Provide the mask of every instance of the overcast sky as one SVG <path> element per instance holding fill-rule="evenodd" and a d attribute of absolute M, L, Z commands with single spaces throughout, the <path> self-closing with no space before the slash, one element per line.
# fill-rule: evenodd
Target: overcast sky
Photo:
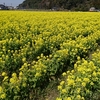
<path fill-rule="evenodd" d="M 12 6 L 16 7 L 17 6 L 24 1 L 26 0 L 0 0 L 0 4 L 4 4 L 4 2 L 6 6 Z"/>

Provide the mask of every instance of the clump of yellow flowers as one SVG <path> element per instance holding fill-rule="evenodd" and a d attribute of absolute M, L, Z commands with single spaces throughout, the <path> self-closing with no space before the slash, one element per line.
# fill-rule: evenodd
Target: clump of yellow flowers
<path fill-rule="evenodd" d="M 78 58 L 78 60 L 74 65 L 74 69 L 73 71 L 69 71 L 65 72 L 62 74 L 65 78 L 64 79 L 66 80 L 61 81 L 60 86 L 59 84 L 58 89 L 60 92 L 60 98 L 55 99 L 58 100 L 87 100 L 88 98 L 90 99 L 92 98 L 93 100 L 98 99 L 94 95 L 97 91 L 98 94 L 100 90 L 99 86 L 100 88 L 100 69 L 99 65 L 100 61 L 100 52 L 98 52 L 100 51 L 96 52 L 92 54 L 92 57 L 91 61 L 88 61 L 83 58 L 82 60 Z"/>

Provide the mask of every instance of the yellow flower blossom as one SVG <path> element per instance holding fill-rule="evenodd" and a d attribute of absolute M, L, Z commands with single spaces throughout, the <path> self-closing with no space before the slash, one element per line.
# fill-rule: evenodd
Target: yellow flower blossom
<path fill-rule="evenodd" d="M 61 75 L 66 76 L 66 73 L 65 72 Z"/>
<path fill-rule="evenodd" d="M 82 81 L 81 78 L 77 77 L 76 80 L 76 81 L 81 82 Z"/>
<path fill-rule="evenodd" d="M 70 79 L 66 80 L 68 81 L 68 85 L 74 85 L 74 80 Z"/>
<path fill-rule="evenodd" d="M 92 76 L 96 77 L 96 75 L 97 75 L 95 71 L 92 73 Z"/>
<path fill-rule="evenodd" d="M 83 97 L 80 99 L 85 100 L 85 98 Z"/>
<path fill-rule="evenodd" d="M 94 85 L 93 81 L 92 83 L 91 81 L 90 85 Z"/>
<path fill-rule="evenodd" d="M 69 98 L 66 98 L 66 100 L 72 100 L 71 97 L 67 97 Z"/>
<path fill-rule="evenodd" d="M 80 100 L 81 100 L 81 96 L 79 95 L 77 95 L 77 99 Z"/>
<path fill-rule="evenodd" d="M 22 76 L 24 74 L 21 72 L 20 71 L 19 76 Z"/>
<path fill-rule="evenodd" d="M 80 93 L 80 90 L 82 89 L 78 88 L 77 89 L 77 93 Z"/>
<path fill-rule="evenodd" d="M 75 70 L 77 68 L 77 64 L 75 62 L 74 67 Z"/>
<path fill-rule="evenodd" d="M 0 93 L 2 93 L 3 89 L 0 85 Z"/>
<path fill-rule="evenodd" d="M 90 81 L 89 78 L 84 78 L 83 81 L 88 83 Z"/>
<path fill-rule="evenodd" d="M 35 77 L 40 77 L 41 75 L 41 74 L 37 72 L 35 75 Z"/>
<path fill-rule="evenodd" d="M 6 72 L 2 72 L 2 76 L 6 76 Z"/>
<path fill-rule="evenodd" d="M 78 55 L 77 60 L 80 60 L 80 56 L 79 57 Z"/>
<path fill-rule="evenodd" d="M 3 80 L 4 81 L 8 79 L 8 76 L 5 76 Z"/>
<path fill-rule="evenodd" d="M 56 100 L 62 100 L 62 99 L 57 97 Z"/>
<path fill-rule="evenodd" d="M 65 81 L 61 81 L 60 84 L 61 86 L 64 85 Z"/>
<path fill-rule="evenodd" d="M 13 72 L 12 77 L 16 77 L 17 75 L 18 74 L 14 73 Z"/>
<path fill-rule="evenodd" d="M 23 83 L 22 86 L 25 87 L 26 87 L 26 83 Z"/>
<path fill-rule="evenodd" d="M 25 56 L 23 59 L 22 57 L 22 61 L 25 62 L 26 60 Z"/>
<path fill-rule="evenodd" d="M 100 75 L 100 72 L 97 72 L 98 75 Z"/>
<path fill-rule="evenodd" d="M 14 78 L 10 78 L 10 82 L 13 84 L 17 82 L 16 81 Z"/>
<path fill-rule="evenodd" d="M 62 90 L 62 86 L 59 85 L 58 88 L 58 90 Z"/>
<path fill-rule="evenodd" d="M 0 95 L 1 100 L 2 99 L 5 99 L 6 98 L 6 94 L 4 93 Z"/>
<path fill-rule="evenodd" d="M 86 85 L 86 83 L 84 82 L 82 82 L 82 86 L 85 87 Z"/>
<path fill-rule="evenodd" d="M 62 89 L 62 93 L 66 93 L 66 89 Z"/>

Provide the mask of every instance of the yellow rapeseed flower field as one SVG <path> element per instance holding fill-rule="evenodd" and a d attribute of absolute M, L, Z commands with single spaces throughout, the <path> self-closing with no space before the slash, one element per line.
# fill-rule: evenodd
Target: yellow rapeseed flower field
<path fill-rule="evenodd" d="M 0 100 L 24 100 L 25 98 L 28 100 L 33 100 L 37 99 L 39 100 L 38 95 L 41 89 L 50 82 L 52 76 L 54 80 L 56 76 L 63 75 L 64 79 L 59 84 L 58 89 L 60 93 L 56 100 L 86 100 L 91 99 L 96 100 L 100 91 L 100 52 L 99 48 L 100 44 L 100 14 L 97 12 L 59 12 L 27 11 L 0 11 Z M 67 70 L 71 68 L 73 70 Z"/>

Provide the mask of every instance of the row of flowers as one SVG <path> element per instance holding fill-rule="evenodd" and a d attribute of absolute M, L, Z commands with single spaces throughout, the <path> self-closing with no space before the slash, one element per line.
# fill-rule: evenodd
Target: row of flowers
<path fill-rule="evenodd" d="M 0 17 L 1 21 L 0 26 L 0 76 L 0 99 L 7 100 L 12 100 L 10 99 L 19 100 L 26 98 L 30 100 L 35 99 L 39 89 L 41 89 L 44 85 L 45 84 L 43 83 L 48 84 L 50 78 L 59 74 L 64 70 L 66 70 L 68 66 L 73 67 L 73 65 L 77 60 L 78 55 L 82 58 L 88 58 L 88 54 L 92 51 L 94 51 L 98 46 L 100 40 L 99 37 L 100 37 L 99 30 L 99 25 L 98 21 L 95 21 L 94 13 L 92 17 L 93 18 L 89 23 L 91 13 L 87 14 L 83 17 L 84 13 L 60 13 L 62 12 L 56 13 L 36 12 L 32 13 L 28 12 L 12 12 L 14 11 L 4 12 L 2 10 L 2 14 L 0 11 Z M 94 29 L 93 30 L 91 26 L 90 28 L 91 23 L 94 27 Z M 97 18 L 99 18 L 99 16 L 97 13 Z M 82 20 L 84 20 L 84 24 L 83 22 Z M 79 24 L 80 21 L 80 26 Z"/>
<path fill-rule="evenodd" d="M 100 52 L 99 50 L 92 55 L 92 59 L 88 61 L 89 60 L 82 59 L 81 60 L 79 56 L 77 59 L 79 60 L 74 64 L 74 69 L 70 71 L 64 72 L 62 75 L 64 76 L 64 80 L 60 82 L 60 86 L 59 84 L 58 89 L 60 92 L 60 97 L 55 100 L 99 100 L 100 98 L 99 96 L 100 92 Z"/>

